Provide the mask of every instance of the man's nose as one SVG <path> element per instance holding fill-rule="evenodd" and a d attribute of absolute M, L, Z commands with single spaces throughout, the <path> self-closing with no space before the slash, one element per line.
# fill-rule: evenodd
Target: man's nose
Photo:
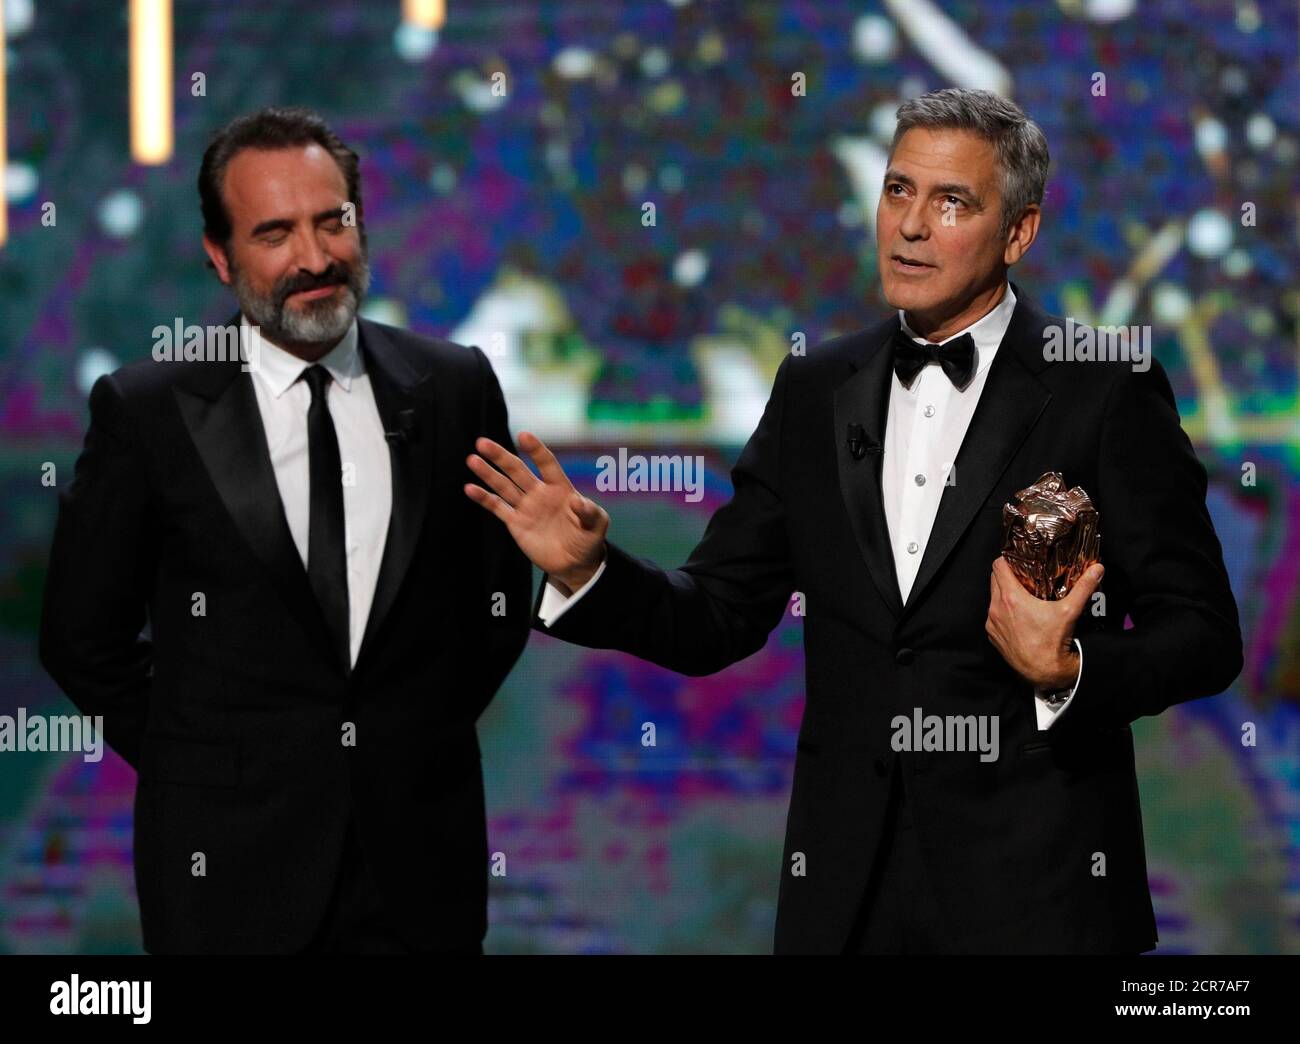
<path fill-rule="evenodd" d="M 294 267 L 301 271 L 311 272 L 316 275 L 322 274 L 332 264 L 332 258 L 324 248 L 314 231 L 297 236 L 296 243 L 297 247 L 293 261 Z"/>
<path fill-rule="evenodd" d="M 929 233 L 929 227 L 924 204 L 918 197 L 908 206 L 903 214 L 899 224 L 899 231 L 908 241 L 927 238 Z"/>

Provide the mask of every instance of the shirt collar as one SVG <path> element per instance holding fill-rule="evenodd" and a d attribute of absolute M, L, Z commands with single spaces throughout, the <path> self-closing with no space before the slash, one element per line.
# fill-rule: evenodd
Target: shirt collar
<path fill-rule="evenodd" d="M 313 364 L 294 355 L 275 344 L 262 335 L 259 341 L 260 353 L 255 371 L 273 396 L 277 399 L 300 378 L 301 374 Z M 352 379 L 364 374 L 364 362 L 358 349 L 358 327 L 355 315 L 349 327 L 339 343 L 315 363 L 328 369 L 334 381 L 345 391 L 349 391 Z M 242 326 L 251 325 L 241 311 L 240 320 Z"/>
<path fill-rule="evenodd" d="M 989 366 L 1009 326 L 1016 304 L 1016 297 L 1008 280 L 1002 299 L 989 312 L 967 327 L 940 342 L 941 345 L 966 333 L 971 333 L 976 349 L 976 373 L 982 372 Z M 930 344 L 908 326 L 903 309 L 898 314 L 903 330 L 915 340 Z"/>

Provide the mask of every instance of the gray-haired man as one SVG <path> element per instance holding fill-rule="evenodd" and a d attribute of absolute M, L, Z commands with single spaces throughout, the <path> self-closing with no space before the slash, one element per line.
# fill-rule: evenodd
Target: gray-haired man
<path fill-rule="evenodd" d="M 796 590 L 806 597 L 807 700 L 798 746 L 776 928 L 777 952 L 1138 952 L 1158 940 L 1147 881 L 1130 721 L 1226 688 L 1242 668 L 1237 609 L 1205 502 L 1207 477 L 1179 423 L 1169 382 L 1160 364 L 1053 361 L 1043 348 L 1066 323 L 1041 311 L 1006 275 L 1036 239 L 1049 157 L 1043 134 L 1016 105 L 986 92 L 946 89 L 902 105 L 877 212 L 877 253 L 885 297 L 899 312 L 880 324 L 782 362 L 762 420 L 732 471 L 734 498 L 716 513 L 685 566 L 667 572 L 607 541 L 605 510 L 575 492 L 549 450 L 529 433 L 519 437 L 542 477 L 490 439 L 480 438 L 469 466 L 492 492 L 471 484 L 465 492 L 504 522 L 523 551 L 546 573 L 535 626 L 582 645 L 623 650 L 686 674 L 715 672 L 759 650 Z M 1101 576 L 1095 566 L 1062 601 L 1039 601 L 1021 588 L 1001 556 L 1001 505 L 1048 470 L 1089 491 L 1102 516 L 1106 614 L 1082 613 Z M 952 743 L 961 736 L 998 737 L 997 746 Z"/>

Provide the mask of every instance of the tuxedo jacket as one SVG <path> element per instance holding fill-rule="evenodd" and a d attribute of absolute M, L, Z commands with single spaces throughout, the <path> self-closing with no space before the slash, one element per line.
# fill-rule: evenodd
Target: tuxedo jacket
<path fill-rule="evenodd" d="M 351 816 L 368 864 L 409 944 L 458 946 L 482 938 L 486 930 L 487 850 L 483 786 L 475 722 L 522 651 L 528 634 L 532 568 L 498 520 L 464 497 L 463 484 L 474 479 L 464 462 L 480 434 L 512 447 L 501 391 L 484 353 L 358 318 L 359 343 L 389 445 L 393 505 L 374 598 L 355 666 L 338 660 L 285 517 L 250 374 L 233 362 L 136 362 L 96 380 L 90 395 L 91 422 L 72 483 L 61 495 L 41 619 L 42 664 L 84 714 L 103 715 L 106 740 L 138 773 L 134 827 L 135 872 L 145 947 L 151 952 L 285 952 L 305 947 L 325 917 Z"/>
<path fill-rule="evenodd" d="M 780 365 L 763 417 L 732 470 L 734 497 L 715 513 L 685 566 L 665 571 L 609 542 L 604 575 L 545 632 L 588 647 L 619 649 L 686 675 L 709 675 L 758 651 L 798 591 L 805 599 L 806 702 L 797 746 L 775 931 L 776 952 L 841 952 L 860 908 L 881 835 L 896 758 L 913 808 L 916 836 L 949 932 L 969 952 L 1091 952 L 1148 950 L 1158 941 L 1146 870 L 1131 721 L 1227 688 L 1242 668 L 1242 644 L 1237 609 L 1205 500 L 1207 476 L 1181 427 L 1167 375 L 1156 361 L 1143 373 L 1122 362 L 1048 362 L 1043 349 L 1049 317 L 1012 283 L 1018 301 L 955 462 L 955 481 L 944 489 L 920 568 L 905 604 L 900 597 L 882 499 L 881 472 L 897 315 L 868 330 L 831 341 Z M 986 634 L 992 564 L 1002 550 L 1002 505 L 1048 470 L 1087 490 L 1099 512 L 1105 615 L 1086 609 L 1075 630 L 1084 655 L 1080 681 L 1071 704 L 1047 731 L 1037 729 L 1032 686 L 1006 664 Z M 997 715 L 1001 756 L 985 763 L 977 751 L 894 750 L 892 720 L 919 707 L 925 715 Z"/>

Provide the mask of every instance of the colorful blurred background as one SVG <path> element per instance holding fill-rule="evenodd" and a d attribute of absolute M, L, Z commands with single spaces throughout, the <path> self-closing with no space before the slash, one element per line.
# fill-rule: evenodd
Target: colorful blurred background
<path fill-rule="evenodd" d="M 234 301 L 203 264 L 195 174 L 206 140 L 228 118 L 265 105 L 310 105 L 360 154 L 373 284 L 363 315 L 488 350 L 504 387 L 513 425 L 553 442 L 575 481 L 609 508 L 619 543 L 666 566 L 680 565 L 729 491 L 728 468 L 757 420 L 783 353 L 885 318 L 874 259 L 874 211 L 898 103 L 943 86 L 988 87 L 1017 100 L 1045 130 L 1054 158 L 1038 243 L 1012 276 L 1046 308 L 1082 322 L 1148 326 L 1210 480 L 1209 502 L 1242 612 L 1247 666 L 1229 693 L 1135 722 L 1139 778 L 1161 953 L 1300 952 L 1300 289 L 1300 79 L 1297 4 L 1280 0 L 1059 0 L 1055 2 L 592 0 L 561 2 L 266 0 L 3 0 L 4 237 L 0 260 L 0 714 L 73 712 L 36 661 L 37 619 L 58 492 L 40 482 L 45 461 L 69 476 L 87 423 L 86 394 L 98 375 L 149 353 L 155 324 L 222 322 Z M 784 823 L 803 696 L 801 621 L 788 615 L 762 652 L 711 678 L 684 678 L 619 654 L 583 650 L 537 634 L 481 723 L 492 850 L 507 853 L 508 876 L 492 879 L 488 952 L 770 952 Z M 0 753 L 0 952 L 140 952 L 130 850 L 134 773 L 117 757 Z M 703 501 L 672 493 L 595 494 L 596 458 L 624 447 L 704 455 L 709 470 Z M 131 27 L 169 13 L 172 31 L 139 41 L 140 76 L 163 84 L 132 118 Z M 658 747 L 640 746 L 642 721 L 658 723 Z M 1243 722 L 1256 724 L 1258 745 L 1242 746 Z"/>

